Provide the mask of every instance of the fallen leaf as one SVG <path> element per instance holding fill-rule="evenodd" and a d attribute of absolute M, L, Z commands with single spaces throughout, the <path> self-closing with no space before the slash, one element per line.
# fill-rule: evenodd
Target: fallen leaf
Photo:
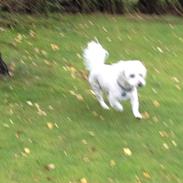
<path fill-rule="evenodd" d="M 30 149 L 26 147 L 24 149 L 24 153 L 28 154 L 26 155 L 30 154 Z"/>
<path fill-rule="evenodd" d="M 34 50 L 36 53 L 40 53 L 40 52 L 39 48 L 34 48 Z"/>
<path fill-rule="evenodd" d="M 169 146 L 165 143 L 163 143 L 163 147 L 168 150 L 169 148 Z"/>
<path fill-rule="evenodd" d="M 175 25 L 170 24 L 169 23 L 169 27 L 172 29 L 176 28 L 173 26 Z"/>
<path fill-rule="evenodd" d="M 150 174 L 149 173 L 145 171 L 144 173 L 143 171 L 143 176 L 148 179 L 151 178 Z"/>
<path fill-rule="evenodd" d="M 33 106 L 33 103 L 30 101 L 26 101 L 26 102 L 29 106 Z"/>
<path fill-rule="evenodd" d="M 79 94 L 77 94 L 76 97 L 79 101 L 84 101 L 84 98 Z"/>
<path fill-rule="evenodd" d="M 83 157 L 83 161 L 87 163 L 90 161 L 88 157 Z"/>
<path fill-rule="evenodd" d="M 127 147 L 123 148 L 123 153 L 127 156 L 131 156 L 132 154 L 131 150 Z"/>
<path fill-rule="evenodd" d="M 87 179 L 85 178 L 81 178 L 80 181 L 80 183 L 87 183 Z"/>
<path fill-rule="evenodd" d="M 96 118 L 98 115 L 96 111 L 92 111 L 92 113 Z"/>
<path fill-rule="evenodd" d="M 92 131 L 89 131 L 90 136 L 93 136 L 94 138 L 95 134 L 93 131 Z"/>
<path fill-rule="evenodd" d="M 78 58 L 82 59 L 82 57 L 80 53 L 78 53 L 76 54 Z"/>
<path fill-rule="evenodd" d="M 143 114 L 142 112 L 143 119 L 149 119 L 150 117 L 149 113 L 148 112 L 144 112 Z"/>
<path fill-rule="evenodd" d="M 35 103 L 35 107 L 37 108 L 37 113 L 41 116 L 47 116 L 47 113 L 41 109 L 38 103 Z"/>
<path fill-rule="evenodd" d="M 34 38 L 35 38 L 36 34 L 33 30 L 30 30 L 29 35 Z"/>
<path fill-rule="evenodd" d="M 153 104 L 155 107 L 160 107 L 160 103 L 156 100 L 155 101 L 154 99 Z"/>
<path fill-rule="evenodd" d="M 47 55 L 47 52 L 45 50 L 41 50 L 41 54 L 45 56 Z"/>
<path fill-rule="evenodd" d="M 55 165 L 52 163 L 49 164 L 44 167 L 49 171 L 54 170 L 55 169 Z"/>
<path fill-rule="evenodd" d="M 87 145 L 87 142 L 84 138 L 82 141 L 83 144 Z"/>
<path fill-rule="evenodd" d="M 179 83 L 180 83 L 180 81 L 177 77 L 174 76 L 171 78 L 174 82 Z"/>
<path fill-rule="evenodd" d="M 53 125 L 50 121 L 49 123 L 48 121 L 47 126 L 49 129 L 53 129 Z"/>
<path fill-rule="evenodd" d="M 110 166 L 113 167 L 117 164 L 116 163 L 114 160 L 110 160 Z"/>
<path fill-rule="evenodd" d="M 176 147 L 177 145 L 177 143 L 173 140 L 171 141 L 174 146 Z"/>
<path fill-rule="evenodd" d="M 180 86 L 176 84 L 175 86 L 180 92 L 181 88 Z"/>
<path fill-rule="evenodd" d="M 53 51 L 55 51 L 59 50 L 59 46 L 55 44 L 51 44 L 51 47 Z"/>
<path fill-rule="evenodd" d="M 21 42 L 23 38 L 24 37 L 20 34 L 19 34 L 15 37 L 15 41 L 18 43 L 22 43 Z"/>
<path fill-rule="evenodd" d="M 165 131 L 159 131 L 160 136 L 163 137 L 168 137 L 169 136 L 167 132 Z"/>
<path fill-rule="evenodd" d="M 161 53 L 163 53 L 163 50 L 159 47 L 157 47 L 157 50 Z"/>
<path fill-rule="evenodd" d="M 113 41 L 108 37 L 106 37 L 107 41 L 109 42 Z"/>
<path fill-rule="evenodd" d="M 3 126 L 6 128 L 10 128 L 10 127 L 7 123 L 3 123 Z"/>
<path fill-rule="evenodd" d="M 104 26 L 102 27 L 103 31 L 107 33 L 108 32 L 106 28 Z"/>
<path fill-rule="evenodd" d="M 159 120 L 156 116 L 152 116 L 154 117 L 152 118 L 155 123 L 159 122 Z"/>

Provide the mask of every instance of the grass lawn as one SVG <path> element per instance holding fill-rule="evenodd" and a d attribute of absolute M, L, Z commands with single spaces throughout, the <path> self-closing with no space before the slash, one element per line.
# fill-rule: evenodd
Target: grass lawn
<path fill-rule="evenodd" d="M 183 71 L 183 20 L 175 17 L 143 17 L 100 15 L 61 15 L 53 14 L 48 17 L 9 15 L 4 14 L 0 19 L 0 49 L 4 59 L 13 72 L 13 77 L 0 77 L 0 84 L 0 140 L 0 183 L 44 183 L 48 182 L 61 183 L 183 183 L 183 144 L 182 140 L 183 128 L 182 114 L 183 100 Z M 144 119 L 140 121 L 134 119 L 128 102 L 124 103 L 124 112 L 120 113 L 113 110 L 105 111 L 101 108 L 92 93 L 86 79 L 87 73 L 82 62 L 82 50 L 90 40 L 96 37 L 110 53 L 108 64 L 121 59 L 141 59 L 148 69 L 147 86 L 139 90 L 140 100 L 140 111 L 144 114 Z"/>

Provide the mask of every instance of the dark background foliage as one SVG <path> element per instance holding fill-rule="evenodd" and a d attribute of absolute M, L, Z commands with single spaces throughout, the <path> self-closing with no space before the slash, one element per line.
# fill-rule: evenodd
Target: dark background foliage
<path fill-rule="evenodd" d="M 179 15 L 182 15 L 183 4 L 183 0 L 0 0 L 0 7 L 1 11 L 15 12 L 26 13 L 38 13 L 57 12 L 82 13 L 103 12 L 117 14 L 122 14 L 126 12 L 135 12 L 133 11 L 141 12 L 147 14 L 158 14 L 171 13 Z"/>

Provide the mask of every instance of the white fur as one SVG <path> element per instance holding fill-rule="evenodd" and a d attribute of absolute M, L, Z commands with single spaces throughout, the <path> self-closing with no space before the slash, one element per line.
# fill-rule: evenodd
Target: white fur
<path fill-rule="evenodd" d="M 103 98 L 103 92 L 107 94 L 109 103 L 111 107 L 119 111 L 123 111 L 123 107 L 120 102 L 123 100 L 129 99 L 131 103 L 133 115 L 141 120 L 142 116 L 139 111 L 139 106 L 138 95 L 137 90 L 138 86 L 145 86 L 146 69 L 142 63 L 138 60 L 128 61 L 120 61 L 114 64 L 108 65 L 104 63 L 109 53 L 97 42 L 93 41 L 87 44 L 89 45 L 84 50 L 83 57 L 84 55 L 84 60 L 86 67 L 89 71 L 89 76 L 88 80 L 95 94 L 97 99 L 102 107 L 105 109 L 109 109 L 108 105 L 105 102 Z"/>

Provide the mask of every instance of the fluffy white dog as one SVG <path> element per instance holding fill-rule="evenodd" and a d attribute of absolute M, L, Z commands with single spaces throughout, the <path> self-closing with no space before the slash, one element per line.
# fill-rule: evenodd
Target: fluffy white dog
<path fill-rule="evenodd" d="M 83 54 L 86 67 L 89 71 L 89 76 L 88 80 L 95 94 L 97 99 L 102 107 L 108 110 L 109 108 L 105 102 L 103 98 L 103 92 L 107 94 L 110 106 L 119 111 L 123 111 L 123 107 L 120 102 L 124 100 L 130 99 L 133 115 L 134 113 L 135 118 L 141 119 L 142 117 L 139 111 L 139 102 L 138 97 L 137 88 L 145 85 L 146 69 L 142 63 L 138 60 L 126 61 L 120 61 L 114 64 L 108 65 L 104 63 L 109 54 L 98 42 L 91 41 L 85 49 Z"/>

